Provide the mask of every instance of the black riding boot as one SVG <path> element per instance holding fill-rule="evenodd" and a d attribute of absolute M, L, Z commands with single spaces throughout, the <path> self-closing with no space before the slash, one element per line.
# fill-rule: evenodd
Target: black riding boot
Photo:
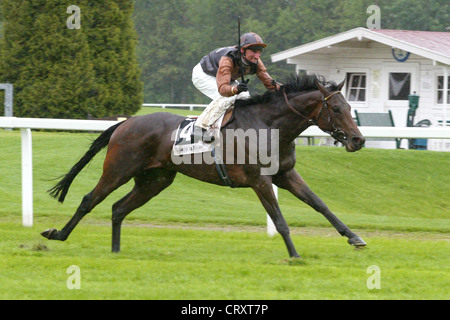
<path fill-rule="evenodd" d="M 215 137 L 207 133 L 205 129 L 196 127 L 194 127 L 194 130 L 191 135 L 191 143 L 193 143 L 196 141 L 201 140 L 206 143 L 212 143 L 215 139 Z"/>

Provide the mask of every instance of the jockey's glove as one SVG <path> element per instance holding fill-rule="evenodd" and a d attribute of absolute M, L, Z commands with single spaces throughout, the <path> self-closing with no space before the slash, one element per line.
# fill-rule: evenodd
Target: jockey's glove
<path fill-rule="evenodd" d="M 249 79 L 248 79 L 244 81 L 239 83 L 237 86 L 237 94 L 242 93 L 240 92 L 248 91 L 248 85 Z"/>

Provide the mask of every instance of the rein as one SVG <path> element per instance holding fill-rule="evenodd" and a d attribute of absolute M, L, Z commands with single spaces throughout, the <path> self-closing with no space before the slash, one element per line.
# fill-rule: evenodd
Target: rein
<path fill-rule="evenodd" d="M 293 112 L 299 116 L 302 117 L 308 121 L 308 122 L 313 123 L 314 123 L 314 120 L 310 119 L 303 115 L 299 112 L 290 104 L 285 90 L 283 88 L 283 93 L 285 100 L 285 101 L 287 105 L 291 110 Z"/>
<path fill-rule="evenodd" d="M 299 112 L 290 104 L 285 90 L 283 88 L 283 94 L 287 105 L 291 110 L 293 112 L 299 116 L 303 118 L 312 124 L 316 124 L 316 121 L 311 118 L 309 118 L 305 116 Z M 316 118 L 319 119 L 323 111 L 324 107 L 328 107 L 327 100 L 330 99 L 333 95 L 341 93 L 341 91 L 337 91 L 332 93 L 328 96 L 323 98 L 322 107 L 318 117 Z M 330 119 L 330 115 L 329 113 L 329 117 Z"/>
<path fill-rule="evenodd" d="M 283 94 L 287 105 L 291 110 L 293 112 L 306 120 L 309 124 L 316 125 L 318 126 L 318 122 L 321 116 L 324 109 L 327 109 L 328 113 L 328 122 L 331 123 L 333 129 L 330 133 L 330 131 L 326 131 L 322 129 L 325 132 L 329 134 L 334 138 L 339 141 L 346 139 L 346 137 L 343 131 L 336 128 L 334 124 L 334 123 L 331 122 L 331 114 L 329 110 L 327 101 L 333 96 L 337 94 L 341 93 L 341 91 L 336 91 L 332 93 L 328 96 L 323 98 L 322 103 L 322 107 L 317 117 L 317 120 L 312 119 L 305 116 L 299 112 L 290 104 L 285 90 L 283 88 Z M 337 143 L 337 141 L 334 142 Z"/>

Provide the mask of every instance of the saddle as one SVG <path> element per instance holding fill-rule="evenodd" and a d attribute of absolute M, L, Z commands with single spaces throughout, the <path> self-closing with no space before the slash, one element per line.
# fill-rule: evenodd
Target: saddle
<path fill-rule="evenodd" d="M 234 108 L 231 108 L 226 111 L 222 121 L 221 128 L 225 127 L 227 124 L 232 122 L 235 118 Z"/>
<path fill-rule="evenodd" d="M 179 126 L 176 132 L 172 151 L 174 156 L 181 156 L 190 155 L 198 153 L 211 152 L 218 172 L 220 177 L 224 183 L 224 184 L 233 188 L 235 187 L 229 177 L 221 155 L 215 152 L 215 143 L 206 143 L 201 140 L 195 142 L 191 140 L 191 134 L 194 130 L 194 126 L 197 116 L 188 116 Z M 220 129 L 231 123 L 234 119 L 234 108 L 230 108 L 215 122 L 211 128 L 217 137 L 220 133 Z"/>

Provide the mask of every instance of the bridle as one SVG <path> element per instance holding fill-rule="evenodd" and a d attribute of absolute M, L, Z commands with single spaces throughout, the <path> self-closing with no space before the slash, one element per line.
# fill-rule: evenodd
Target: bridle
<path fill-rule="evenodd" d="M 303 118 L 311 125 L 317 125 L 318 127 L 318 122 L 321 117 L 324 110 L 327 110 L 328 116 L 328 123 L 330 123 L 332 127 L 332 131 L 329 131 L 321 129 L 323 131 L 329 134 L 338 141 L 343 142 L 341 141 L 346 139 L 346 135 L 343 131 L 336 128 L 334 122 L 331 118 L 332 118 L 327 101 L 333 96 L 342 92 L 340 91 L 336 91 L 332 93 L 326 97 L 323 96 L 322 101 L 322 106 L 316 120 L 307 117 L 302 114 L 295 109 L 289 102 L 285 88 L 282 88 L 283 94 L 287 105 L 290 109 L 293 112 L 297 115 Z"/>

